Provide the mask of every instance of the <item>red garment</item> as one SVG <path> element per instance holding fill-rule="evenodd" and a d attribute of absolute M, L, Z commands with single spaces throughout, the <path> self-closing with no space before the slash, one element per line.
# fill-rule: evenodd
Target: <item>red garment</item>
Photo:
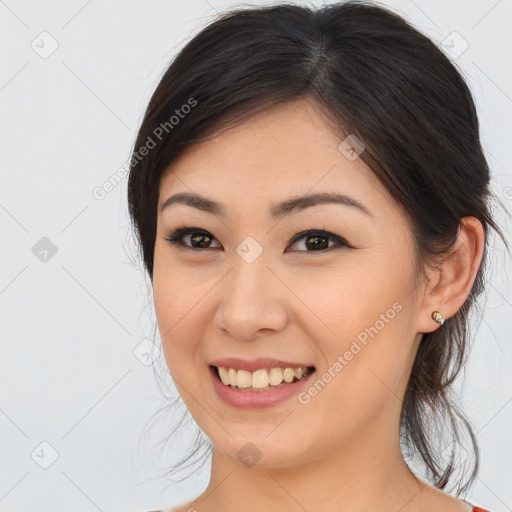
<path fill-rule="evenodd" d="M 477 506 L 473 506 L 472 512 L 491 512 L 487 509 L 485 509 Z M 175 509 L 164 509 L 166 510 L 154 511 L 157 512 L 173 512 L 171 511 Z"/>
<path fill-rule="evenodd" d="M 477 506 L 473 506 L 472 511 L 473 512 L 491 512 L 487 509 L 485 509 Z M 178 509 L 173 509 L 169 508 L 167 509 L 160 510 L 158 511 L 153 511 L 156 512 L 172 512 Z M 472 505 L 469 503 L 468 503 L 468 504 Z"/>

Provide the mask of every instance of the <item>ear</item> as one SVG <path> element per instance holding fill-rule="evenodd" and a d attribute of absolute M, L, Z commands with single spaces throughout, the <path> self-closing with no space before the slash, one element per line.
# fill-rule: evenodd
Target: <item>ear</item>
<path fill-rule="evenodd" d="M 426 333 L 434 331 L 441 326 L 431 318 L 432 311 L 440 311 L 445 320 L 454 315 L 465 302 L 471 290 L 483 257 L 485 234 L 482 223 L 474 217 L 462 217 L 459 233 L 452 250 L 442 263 L 441 267 L 429 274 L 429 281 L 425 289 L 417 328 L 419 333 Z"/>

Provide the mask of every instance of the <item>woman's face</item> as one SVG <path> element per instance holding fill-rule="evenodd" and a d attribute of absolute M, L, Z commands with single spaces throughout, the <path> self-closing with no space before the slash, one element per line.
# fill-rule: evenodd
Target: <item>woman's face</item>
<path fill-rule="evenodd" d="M 412 235 L 401 210 L 356 152 L 346 149 L 308 102 L 299 101 L 274 108 L 209 141 L 188 148 L 163 175 L 160 186 L 153 280 L 155 309 L 167 365 L 190 412 L 220 454 L 234 461 L 276 468 L 301 464 L 349 450 L 382 446 L 397 446 L 402 399 L 420 338 L 421 293 L 416 280 Z M 216 211 L 207 211 L 207 203 L 186 204 L 176 201 L 160 210 L 167 198 L 180 193 L 197 195 L 219 205 Z M 242 361 L 224 361 L 234 382 L 251 388 L 233 388 L 222 383 L 210 367 L 213 363 L 231 357 Z M 295 373 L 271 367 L 314 367 L 314 372 L 296 383 L 285 380 Z M 347 197 L 344 203 L 304 201 L 313 194 L 339 194 Z M 165 240 L 180 226 L 195 228 L 180 238 L 183 246 Z M 266 375 L 285 382 L 268 392 L 253 389 L 266 383 Z M 276 207 L 298 197 L 298 207 Z M 302 233 L 311 230 L 328 233 Z"/>

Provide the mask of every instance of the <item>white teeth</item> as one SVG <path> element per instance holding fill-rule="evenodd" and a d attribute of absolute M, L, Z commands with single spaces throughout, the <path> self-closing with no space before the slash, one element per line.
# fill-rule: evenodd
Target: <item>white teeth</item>
<path fill-rule="evenodd" d="M 223 367 L 219 367 L 219 375 L 224 385 L 229 385 L 230 381 L 230 380 L 228 376 L 228 371 Z"/>
<path fill-rule="evenodd" d="M 275 367 L 268 369 L 260 369 L 253 372 L 245 370 L 239 370 L 232 368 L 218 367 L 218 373 L 223 384 L 234 387 L 243 388 L 247 388 L 251 387 L 257 389 L 262 389 L 271 386 L 280 386 L 283 382 L 290 383 L 306 376 L 311 372 L 306 368 L 302 367 L 294 368 L 288 367 L 283 369 Z"/>
<path fill-rule="evenodd" d="M 289 383 L 293 381 L 295 374 L 294 370 L 291 368 L 286 368 L 283 373 L 283 378 L 285 382 Z"/>
<path fill-rule="evenodd" d="M 300 368 L 295 369 L 294 374 L 295 378 L 300 379 L 304 374 L 304 369 L 302 367 L 298 367 Z"/>
<path fill-rule="evenodd" d="M 236 383 L 237 387 L 242 388 L 250 387 L 252 384 L 252 379 L 251 372 L 250 372 L 246 370 L 238 370 L 237 375 Z"/>
<path fill-rule="evenodd" d="M 231 368 L 230 368 L 228 372 L 229 380 L 229 385 L 234 386 L 236 386 L 237 378 L 237 372 L 235 369 Z"/>
<path fill-rule="evenodd" d="M 267 371 L 264 369 L 260 370 L 258 370 L 252 373 L 252 387 L 257 388 L 263 388 L 268 386 L 269 382 L 269 377 Z"/>
<path fill-rule="evenodd" d="M 272 385 L 280 385 L 283 380 L 283 372 L 281 368 L 271 368 L 269 374 L 269 383 Z"/>

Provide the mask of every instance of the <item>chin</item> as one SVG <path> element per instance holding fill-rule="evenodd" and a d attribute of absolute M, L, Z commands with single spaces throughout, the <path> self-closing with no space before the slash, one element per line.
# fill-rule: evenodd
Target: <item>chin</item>
<path fill-rule="evenodd" d="M 307 462 L 307 439 L 301 439 L 295 431 L 293 435 L 289 431 L 283 430 L 278 437 L 276 433 L 272 431 L 278 423 L 274 423 L 272 427 L 266 427 L 256 424 L 250 427 L 240 425 L 240 430 L 230 428 L 231 436 L 224 432 L 222 439 L 209 438 L 213 440 L 214 448 L 227 457 L 237 463 L 241 463 L 249 468 L 253 467 L 262 468 L 283 468 Z"/>

